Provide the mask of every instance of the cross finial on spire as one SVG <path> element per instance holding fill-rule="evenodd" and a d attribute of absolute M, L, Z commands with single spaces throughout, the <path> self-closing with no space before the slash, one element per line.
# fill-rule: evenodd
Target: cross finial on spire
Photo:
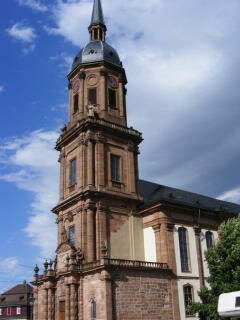
<path fill-rule="evenodd" d="M 98 40 L 105 41 L 105 36 L 107 28 L 106 29 L 104 18 L 101 2 L 101 0 L 94 0 L 92 15 L 91 22 L 89 29 L 91 39 L 89 40 L 94 41 Z"/>

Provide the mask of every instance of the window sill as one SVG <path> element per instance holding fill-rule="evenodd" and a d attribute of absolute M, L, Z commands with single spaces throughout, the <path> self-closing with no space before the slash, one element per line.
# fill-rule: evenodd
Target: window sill
<path fill-rule="evenodd" d="M 69 186 L 69 191 L 70 193 L 74 191 L 75 191 L 76 187 L 76 183 L 74 184 Z"/>
<path fill-rule="evenodd" d="M 112 180 L 111 183 L 112 183 L 112 187 L 119 188 L 123 187 L 122 186 L 122 183 L 120 181 L 116 181 Z"/>

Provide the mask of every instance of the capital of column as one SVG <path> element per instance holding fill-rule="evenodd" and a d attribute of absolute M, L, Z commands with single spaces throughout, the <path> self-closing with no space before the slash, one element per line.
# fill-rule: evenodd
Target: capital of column
<path fill-rule="evenodd" d="M 95 139 L 97 143 L 105 143 L 106 141 L 106 140 L 105 136 L 101 133 L 100 132 L 95 135 Z"/>
<path fill-rule="evenodd" d="M 174 224 L 172 223 L 167 223 L 167 227 L 168 231 L 173 232 L 174 226 Z"/>
<path fill-rule="evenodd" d="M 84 209 L 87 210 L 92 211 L 96 208 L 96 204 L 94 202 L 90 202 L 86 204 L 85 203 Z"/>
<path fill-rule="evenodd" d="M 155 233 L 158 232 L 160 232 L 161 226 L 161 224 L 159 223 L 152 226 L 152 227 Z"/>
<path fill-rule="evenodd" d="M 79 75 L 78 73 L 78 77 L 80 80 L 84 80 L 86 77 L 86 73 L 84 71 L 80 71 Z"/>
<path fill-rule="evenodd" d="M 108 74 L 108 73 L 107 69 L 104 68 L 100 70 L 100 76 L 102 76 L 106 77 Z"/>
<path fill-rule="evenodd" d="M 198 226 L 194 226 L 193 228 L 196 236 L 200 236 L 201 230 L 202 229 Z"/>

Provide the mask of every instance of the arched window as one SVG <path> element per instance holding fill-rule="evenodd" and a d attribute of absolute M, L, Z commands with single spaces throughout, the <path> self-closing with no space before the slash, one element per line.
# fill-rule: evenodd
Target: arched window
<path fill-rule="evenodd" d="M 182 227 L 181 226 L 178 230 L 179 242 L 180 252 L 181 264 L 181 268 L 182 272 L 188 272 L 189 270 L 189 263 L 188 254 L 187 237 L 187 232 L 186 228 Z"/>
<path fill-rule="evenodd" d="M 183 287 L 184 297 L 185 310 L 186 316 L 190 316 L 192 315 L 187 309 L 188 305 L 193 301 L 193 287 L 190 285 L 188 284 Z"/>
<path fill-rule="evenodd" d="M 213 233 L 211 231 L 207 231 L 205 235 L 206 239 L 207 250 L 211 249 L 213 245 Z"/>
<path fill-rule="evenodd" d="M 96 302 L 93 298 L 91 301 L 91 320 L 96 320 Z"/>

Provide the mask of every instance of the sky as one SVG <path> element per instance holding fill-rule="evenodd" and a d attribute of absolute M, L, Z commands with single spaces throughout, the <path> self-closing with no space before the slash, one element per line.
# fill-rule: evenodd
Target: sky
<path fill-rule="evenodd" d="M 239 143 L 240 139 L 240 75 L 239 0 L 150 0 L 146 1 L 128 0 L 101 0 L 108 30 L 107 41 L 117 49 L 127 73 L 128 81 L 127 107 L 128 115 L 128 124 L 142 132 L 144 138 L 139 159 L 140 178 L 230 201 L 240 203 L 240 177 L 239 173 L 240 153 Z M 51 211 L 58 201 L 58 155 L 54 148 L 60 129 L 67 122 L 68 95 L 66 75 L 69 71 L 74 57 L 89 40 L 87 28 L 90 22 L 93 0 L 2 0 L 0 4 L 0 69 L 0 172 L 1 222 L 0 245 L 0 292 L 24 280 L 31 281 L 35 263 L 41 267 L 45 258 L 53 257 L 56 246 L 56 218 Z"/>

